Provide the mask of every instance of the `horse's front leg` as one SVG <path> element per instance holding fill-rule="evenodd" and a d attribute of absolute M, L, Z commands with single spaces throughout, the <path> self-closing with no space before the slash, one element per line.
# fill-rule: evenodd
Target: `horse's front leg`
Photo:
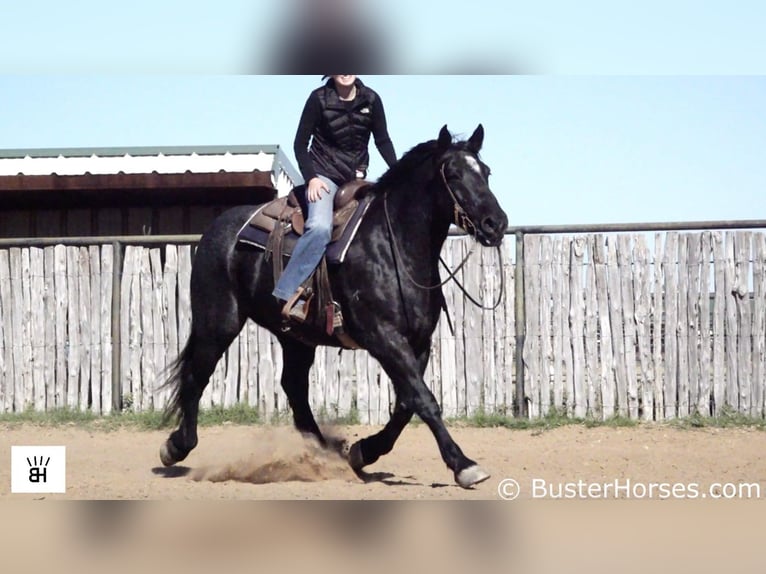
<path fill-rule="evenodd" d="M 414 414 L 412 410 L 402 402 L 397 400 L 391 417 L 382 430 L 375 434 L 358 441 L 351 446 L 348 456 L 351 467 L 357 472 L 361 471 L 364 467 L 373 464 L 382 456 L 389 453 L 403 430 L 409 422 Z M 425 372 L 430 356 L 430 344 L 417 356 L 419 372 L 422 378 Z"/>
<path fill-rule="evenodd" d="M 489 474 L 474 461 L 467 457 L 452 438 L 442 420 L 440 407 L 423 378 L 425 367 L 407 342 L 402 337 L 388 338 L 385 346 L 379 346 L 373 354 L 391 379 L 397 396 L 397 408 L 390 422 L 392 431 L 401 426 L 399 433 L 413 413 L 417 414 L 426 424 L 434 435 L 443 460 L 448 467 L 453 471 L 455 480 L 461 487 L 468 488 L 489 478 Z M 364 446 L 359 449 L 364 464 L 369 464 L 366 459 Z M 359 462 L 351 451 L 350 461 L 353 466 Z"/>

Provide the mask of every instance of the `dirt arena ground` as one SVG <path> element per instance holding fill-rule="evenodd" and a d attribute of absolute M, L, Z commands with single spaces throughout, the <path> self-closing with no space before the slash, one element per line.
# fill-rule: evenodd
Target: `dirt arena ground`
<path fill-rule="evenodd" d="M 0 498 L 41 498 L 37 495 L 10 494 L 10 445 L 65 445 L 67 449 L 67 494 L 45 494 L 46 499 L 254 500 L 351 499 L 500 499 L 498 488 L 504 479 L 515 479 L 521 488 L 520 499 L 531 499 L 533 479 L 543 480 L 554 489 L 548 498 L 555 498 L 559 483 L 610 483 L 629 480 L 633 483 L 698 484 L 700 493 L 715 483 L 758 484 L 766 499 L 766 432 L 746 428 L 681 430 L 660 424 L 625 428 L 569 426 L 544 431 L 451 427 L 451 432 L 463 450 L 492 474 L 491 478 L 470 491 L 457 487 L 439 456 L 435 442 L 425 424 L 408 426 L 391 454 L 384 457 L 367 469 L 371 475 L 367 481 L 360 480 L 337 455 L 322 451 L 287 426 L 225 426 L 200 428 L 200 444 L 183 463 L 170 469 L 162 468 L 157 451 L 168 432 L 146 432 L 130 430 L 98 431 L 71 426 L 55 427 L 9 425 L 0 428 Z M 375 432 L 377 427 L 354 426 L 329 428 L 333 435 L 353 440 Z M 741 495 L 754 498 L 755 491 Z"/>

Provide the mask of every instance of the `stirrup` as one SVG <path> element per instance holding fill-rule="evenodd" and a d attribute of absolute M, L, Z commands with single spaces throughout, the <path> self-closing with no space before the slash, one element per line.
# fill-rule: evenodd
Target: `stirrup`
<path fill-rule="evenodd" d="M 308 313 L 308 301 L 301 301 L 301 297 L 304 293 L 304 288 L 299 287 L 295 293 L 289 298 L 283 307 L 281 312 L 282 316 L 285 320 L 296 320 L 302 322 L 306 320 Z"/>

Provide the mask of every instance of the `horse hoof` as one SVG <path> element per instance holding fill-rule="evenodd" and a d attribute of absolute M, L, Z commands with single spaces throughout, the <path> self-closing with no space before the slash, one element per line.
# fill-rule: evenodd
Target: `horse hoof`
<path fill-rule="evenodd" d="M 160 460 L 164 466 L 171 466 L 179 461 L 179 457 L 175 456 L 177 450 L 169 439 L 164 443 L 163 443 L 160 449 Z"/>
<path fill-rule="evenodd" d="M 351 468 L 355 471 L 360 471 L 365 465 L 361 449 L 361 443 L 356 441 L 350 448 L 348 454 L 347 459 Z"/>
<path fill-rule="evenodd" d="M 464 469 L 455 475 L 455 479 L 459 486 L 463 488 L 468 489 L 490 478 L 490 474 L 483 469 L 479 465 L 475 464 Z"/>

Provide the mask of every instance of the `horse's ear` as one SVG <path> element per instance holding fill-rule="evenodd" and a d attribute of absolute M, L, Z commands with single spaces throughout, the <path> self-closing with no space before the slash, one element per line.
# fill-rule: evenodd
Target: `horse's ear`
<path fill-rule="evenodd" d="M 484 137 L 484 129 L 481 123 L 479 125 L 471 136 L 468 141 L 468 147 L 473 153 L 478 154 L 482 146 Z"/>
<path fill-rule="evenodd" d="M 445 151 L 452 143 L 452 136 L 448 130 L 446 123 L 440 130 L 437 144 L 439 150 Z"/>

